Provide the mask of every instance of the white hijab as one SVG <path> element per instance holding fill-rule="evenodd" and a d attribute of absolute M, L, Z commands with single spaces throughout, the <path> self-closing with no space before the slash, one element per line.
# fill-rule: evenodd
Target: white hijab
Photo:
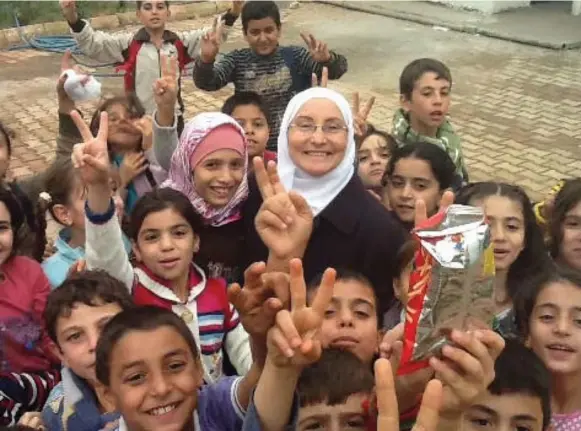
<path fill-rule="evenodd" d="M 282 183 L 287 191 L 294 190 L 303 196 L 311 208 L 315 217 L 328 206 L 349 182 L 355 171 L 355 164 L 356 150 L 352 112 L 348 102 L 342 95 L 330 89 L 319 87 L 313 87 L 294 96 L 289 103 L 284 113 L 278 138 L 278 159 L 277 170 Z M 314 177 L 301 170 L 290 157 L 288 135 L 290 125 L 301 108 L 305 103 L 313 99 L 326 99 L 335 103 L 341 112 L 347 127 L 347 144 L 344 157 L 340 164 L 331 171 L 322 176 Z"/>

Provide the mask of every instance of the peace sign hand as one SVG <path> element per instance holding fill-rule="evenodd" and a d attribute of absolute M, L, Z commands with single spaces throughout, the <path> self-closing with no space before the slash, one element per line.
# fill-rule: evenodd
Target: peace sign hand
<path fill-rule="evenodd" d="M 71 156 L 72 164 L 79 172 L 85 184 L 90 185 L 105 185 L 109 188 L 109 174 L 110 164 L 107 146 L 108 128 L 108 116 L 106 112 L 102 112 L 100 116 L 99 130 L 96 137 L 93 136 L 89 128 L 77 111 L 72 111 L 70 115 L 78 129 L 82 137 L 84 142 L 74 146 Z"/>
<path fill-rule="evenodd" d="M 317 74 L 315 73 L 312 74 L 312 87 L 316 87 L 318 86 L 323 88 L 327 88 L 328 82 L 328 69 L 326 66 L 322 68 L 320 83 Z"/>
<path fill-rule="evenodd" d="M 375 102 L 375 97 L 371 97 L 363 107 L 360 106 L 360 97 L 358 92 L 353 93 L 353 112 L 354 120 L 355 136 L 362 138 L 367 132 L 367 120 L 370 112 Z"/>
<path fill-rule="evenodd" d="M 156 104 L 159 110 L 167 109 L 173 111 L 176 105 L 178 92 L 178 62 L 177 57 L 173 56 L 161 55 L 160 61 L 161 71 L 161 77 L 154 82 L 153 87 L 154 96 Z"/>
<path fill-rule="evenodd" d="M 203 63 L 213 63 L 219 51 L 220 45 L 221 45 L 223 29 L 222 22 L 220 17 L 216 17 L 213 24 L 212 29 L 203 36 L 202 37 L 200 47 L 200 57 Z"/>
<path fill-rule="evenodd" d="M 262 262 L 256 262 L 248 267 L 244 274 L 244 288 L 237 283 L 232 284 L 227 291 L 229 300 L 239 313 L 241 323 L 246 331 L 252 336 L 265 336 L 270 328 L 274 325 L 276 314 L 289 302 L 289 281 L 288 274 L 273 272 L 266 273 L 266 265 Z"/>
<path fill-rule="evenodd" d="M 279 367 L 305 367 L 317 361 L 320 357 L 322 350 L 322 345 L 318 335 L 327 308 L 332 298 L 336 274 L 334 269 L 326 269 L 321 284 L 314 297 L 311 306 L 307 306 L 307 296 L 302 263 L 299 259 L 293 259 L 290 263 L 290 293 L 291 305 L 290 310 L 280 310 L 276 316 L 276 325 L 269 331 L 267 341 L 269 358 L 272 363 Z"/>
<path fill-rule="evenodd" d="M 317 40 L 312 34 L 301 33 L 301 37 L 306 44 L 311 56 L 313 60 L 319 63 L 328 63 L 331 59 L 331 55 L 328 49 L 327 44 Z"/>
<path fill-rule="evenodd" d="M 263 202 L 255 218 L 255 226 L 258 234 L 271 253 L 277 258 L 283 260 L 302 255 L 309 241 L 313 225 L 313 215 L 311 210 L 304 198 L 295 192 L 287 193 L 278 176 L 275 163 L 270 161 L 266 169 L 262 159 L 257 157 L 253 160 L 257 183 L 263 198 Z"/>
<path fill-rule="evenodd" d="M 399 431 L 399 412 L 392 369 L 390 363 L 387 359 L 382 358 L 375 361 L 375 375 L 377 406 L 378 413 L 377 422 L 377 431 Z M 436 431 L 439 419 L 439 412 L 442 401 L 442 384 L 437 380 L 431 380 L 428 384 L 423 394 L 421 406 L 412 431 Z"/>

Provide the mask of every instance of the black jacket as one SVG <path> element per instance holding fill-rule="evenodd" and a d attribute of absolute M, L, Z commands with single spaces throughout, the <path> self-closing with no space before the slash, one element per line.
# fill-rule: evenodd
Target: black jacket
<path fill-rule="evenodd" d="M 400 225 L 378 201 L 368 193 L 358 176 L 354 174 L 350 181 L 331 203 L 315 218 L 313 232 L 303 259 L 303 264 L 307 283 L 329 267 L 348 269 L 360 273 L 368 278 L 373 285 L 378 296 L 380 313 L 385 312 L 393 299 L 393 283 L 396 255 L 408 235 Z M 244 211 L 244 220 L 246 228 L 246 240 L 245 267 L 256 261 L 266 261 L 269 252 L 258 235 L 254 226 L 254 219 L 260 207 L 262 199 L 253 175 L 249 180 L 249 196 Z"/>

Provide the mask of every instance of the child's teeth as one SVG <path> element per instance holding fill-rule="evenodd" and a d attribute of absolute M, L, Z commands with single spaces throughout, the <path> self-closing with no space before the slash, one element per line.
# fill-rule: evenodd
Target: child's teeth
<path fill-rule="evenodd" d="M 152 410 L 152 414 L 156 416 L 162 415 L 167 413 L 175 409 L 175 405 L 169 405 L 171 406 L 167 406 L 158 408 Z"/>

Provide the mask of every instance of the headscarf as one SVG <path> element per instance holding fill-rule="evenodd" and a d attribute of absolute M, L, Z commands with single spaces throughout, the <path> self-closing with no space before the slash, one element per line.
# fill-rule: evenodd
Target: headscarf
<path fill-rule="evenodd" d="M 277 168 L 280 179 L 286 190 L 294 190 L 303 196 L 309 205 L 315 216 L 327 207 L 343 189 L 351 179 L 355 171 L 355 163 L 356 151 L 352 111 L 346 99 L 340 94 L 330 89 L 319 87 L 313 87 L 294 96 L 289 103 L 284 113 L 278 138 L 278 163 Z M 300 169 L 291 158 L 289 150 L 288 134 L 290 125 L 303 105 L 313 99 L 326 99 L 335 103 L 339 109 L 347 126 L 347 144 L 343 160 L 333 170 L 322 176 L 316 177 L 310 175 Z"/>
<path fill-rule="evenodd" d="M 168 187 L 181 192 L 188 197 L 194 208 L 203 218 L 208 225 L 219 226 L 241 219 L 240 206 L 246 199 L 248 195 L 247 173 L 248 169 L 247 148 L 244 131 L 236 121 L 228 115 L 218 112 L 210 112 L 197 115 L 186 124 L 182 133 L 179 144 L 172 156 L 168 178 L 161 187 Z M 211 206 L 199 195 L 194 186 L 192 175 L 192 167 L 190 161 L 195 151 L 199 149 L 206 136 L 215 129 L 225 125 L 231 126 L 239 132 L 244 141 L 243 156 L 245 165 L 243 178 L 231 200 L 224 207 L 217 209 Z M 239 151 L 239 145 L 232 145 L 232 150 Z M 219 149 L 230 148 L 226 143 Z"/>

